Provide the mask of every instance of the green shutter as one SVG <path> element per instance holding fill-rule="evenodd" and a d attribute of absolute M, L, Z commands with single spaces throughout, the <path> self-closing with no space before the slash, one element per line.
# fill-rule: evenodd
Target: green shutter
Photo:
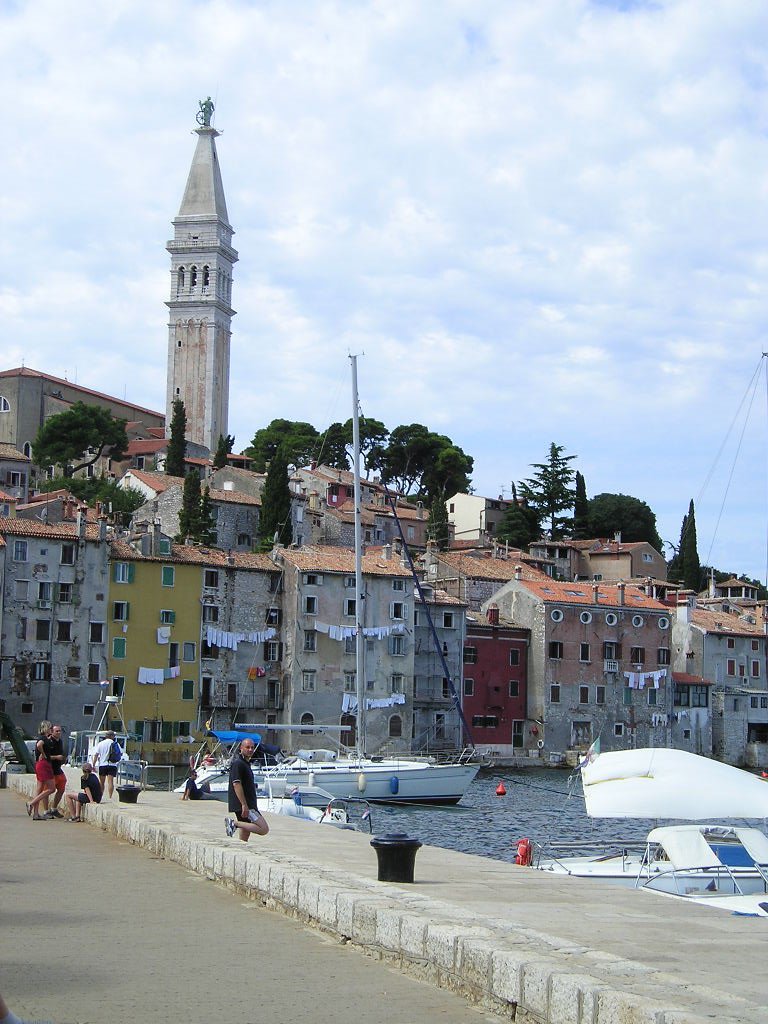
<path fill-rule="evenodd" d="M 113 657 L 116 658 L 121 659 L 126 657 L 126 652 L 127 642 L 125 638 L 119 637 L 113 638 L 112 651 Z"/>
<path fill-rule="evenodd" d="M 173 740 L 173 723 L 169 721 L 163 721 L 161 725 L 161 742 L 166 743 L 171 743 Z"/>
<path fill-rule="evenodd" d="M 182 682 L 182 700 L 194 700 L 194 680 L 190 679 L 184 679 Z"/>
<path fill-rule="evenodd" d="M 135 565 L 132 563 L 128 563 L 128 582 L 133 584 L 135 575 Z"/>

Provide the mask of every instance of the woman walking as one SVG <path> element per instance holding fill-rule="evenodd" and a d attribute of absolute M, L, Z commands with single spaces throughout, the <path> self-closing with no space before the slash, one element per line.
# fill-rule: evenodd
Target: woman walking
<path fill-rule="evenodd" d="M 38 805 L 42 802 L 47 813 L 49 798 L 56 790 L 53 767 L 48 755 L 48 746 L 52 725 L 50 721 L 45 720 L 40 723 L 39 732 L 39 737 L 36 744 L 36 752 L 35 773 L 37 781 L 37 792 L 33 800 L 26 804 L 27 813 L 35 820 L 44 820 L 44 815 L 40 815 L 38 811 Z"/>

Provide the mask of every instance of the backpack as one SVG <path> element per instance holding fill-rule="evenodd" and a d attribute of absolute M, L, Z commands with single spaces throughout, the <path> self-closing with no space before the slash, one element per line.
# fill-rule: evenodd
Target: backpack
<path fill-rule="evenodd" d="M 116 739 L 113 739 L 109 752 L 108 759 L 110 763 L 115 764 L 119 762 L 122 758 L 122 751 L 120 746 Z"/>

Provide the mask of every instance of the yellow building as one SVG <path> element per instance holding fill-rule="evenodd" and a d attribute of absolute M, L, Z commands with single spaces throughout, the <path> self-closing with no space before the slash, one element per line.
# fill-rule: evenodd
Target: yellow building
<path fill-rule="evenodd" d="M 189 559 L 189 551 L 165 541 L 158 555 L 143 555 L 122 540 L 111 544 L 108 626 L 108 666 L 111 694 L 123 697 L 123 713 L 126 726 L 139 742 L 140 749 L 131 751 L 151 764 L 184 763 L 197 746 L 196 718 L 199 700 L 202 566 Z"/>

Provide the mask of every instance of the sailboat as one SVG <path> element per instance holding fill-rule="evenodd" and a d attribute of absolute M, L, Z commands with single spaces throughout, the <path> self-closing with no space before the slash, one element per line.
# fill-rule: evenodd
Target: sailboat
<path fill-rule="evenodd" d="M 333 750 L 301 750 L 275 766 L 253 765 L 255 781 L 262 791 L 282 782 L 287 788 L 306 787 L 305 800 L 312 800 L 311 789 L 316 786 L 336 798 L 349 799 L 363 797 L 367 802 L 449 805 L 459 803 L 480 769 L 473 747 L 468 748 L 451 761 L 437 762 L 429 758 L 390 756 L 368 756 L 366 750 L 365 644 L 364 631 L 365 590 L 362 568 L 362 547 L 359 413 L 356 356 L 351 355 L 353 403 L 354 515 L 355 564 L 356 708 L 355 753 L 350 755 L 340 754 Z M 227 794 L 222 776 L 227 765 L 222 764 L 201 770 L 197 782 L 210 781 L 212 791 Z M 253 723 L 246 728 L 276 728 L 275 724 Z"/>

